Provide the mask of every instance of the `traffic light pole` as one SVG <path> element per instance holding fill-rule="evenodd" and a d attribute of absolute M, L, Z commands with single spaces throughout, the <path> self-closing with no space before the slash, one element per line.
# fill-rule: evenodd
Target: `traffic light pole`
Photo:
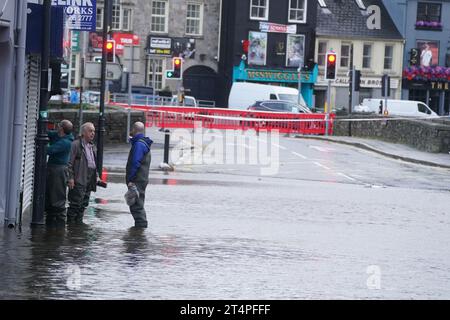
<path fill-rule="evenodd" d="M 107 50 L 106 48 L 109 29 L 110 21 L 109 17 L 111 17 L 109 13 L 112 9 L 111 4 L 111 0 L 105 0 L 104 8 L 103 31 L 103 44 L 102 51 L 101 74 L 100 104 L 99 113 L 98 131 L 97 144 L 97 148 L 98 152 L 97 157 L 97 169 L 99 176 L 102 176 L 103 166 L 104 137 L 105 129 L 105 117 L 106 79 L 107 57 Z"/>
<path fill-rule="evenodd" d="M 327 102 L 326 119 L 326 131 L 325 135 L 328 136 L 329 134 L 329 122 L 331 107 L 331 80 L 328 80 L 327 97 Z"/>
<path fill-rule="evenodd" d="M 298 104 L 301 105 L 302 89 L 302 81 L 301 77 L 302 75 L 301 70 L 302 72 L 302 67 L 300 64 L 300 67 L 298 69 L 298 93 L 299 91 L 298 98 Z"/>
<path fill-rule="evenodd" d="M 354 88 L 355 88 L 354 84 L 356 79 L 355 80 L 355 75 L 354 70 L 355 72 L 354 62 L 353 51 L 354 53 L 353 44 L 351 44 L 350 49 L 350 65 L 351 69 L 350 74 L 350 78 L 349 95 L 350 93 L 349 102 L 349 113 L 350 115 L 353 111 L 354 103 L 354 96 L 355 92 Z"/>

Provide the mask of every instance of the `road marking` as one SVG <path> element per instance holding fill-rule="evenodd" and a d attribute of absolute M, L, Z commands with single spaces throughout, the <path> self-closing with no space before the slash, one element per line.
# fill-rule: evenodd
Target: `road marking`
<path fill-rule="evenodd" d="M 293 152 L 291 153 L 303 159 L 307 160 L 308 158 L 307 157 L 300 154 L 296 152 Z"/>
<path fill-rule="evenodd" d="M 339 175 L 348 179 L 352 181 L 356 182 L 359 181 L 345 174 L 341 173 L 336 173 Z"/>
<path fill-rule="evenodd" d="M 283 150 L 287 150 L 287 148 L 283 146 L 273 143 L 272 144 L 272 145 L 279 148 Z"/>
<path fill-rule="evenodd" d="M 335 151 L 335 149 L 322 147 L 316 146 L 308 146 L 312 149 L 314 149 L 321 152 L 330 153 L 330 152 Z"/>
<path fill-rule="evenodd" d="M 318 162 L 314 162 L 314 164 L 318 166 L 327 170 L 332 170 L 330 168 L 325 166 L 326 165 L 322 165 L 322 164 Z"/>

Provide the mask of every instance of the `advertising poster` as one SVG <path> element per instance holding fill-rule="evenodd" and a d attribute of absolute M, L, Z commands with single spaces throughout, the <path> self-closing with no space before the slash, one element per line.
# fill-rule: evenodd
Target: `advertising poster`
<path fill-rule="evenodd" d="M 302 35 L 287 35 L 287 61 L 286 63 L 287 67 L 297 67 L 303 66 L 304 62 L 304 55 L 305 37 Z"/>
<path fill-rule="evenodd" d="M 248 64 L 251 65 L 255 65 L 262 66 L 266 65 L 267 47 L 267 33 L 255 32 L 249 32 L 249 41 Z"/>
<path fill-rule="evenodd" d="M 437 41 L 432 41 L 418 40 L 417 43 L 417 47 L 420 51 L 420 65 L 423 67 L 428 67 L 435 66 L 439 64 L 439 42 Z"/>

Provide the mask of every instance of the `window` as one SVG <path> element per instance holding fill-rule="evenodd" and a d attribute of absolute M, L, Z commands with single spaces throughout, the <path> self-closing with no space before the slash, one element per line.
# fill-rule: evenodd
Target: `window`
<path fill-rule="evenodd" d="M 152 1 L 152 5 L 151 28 L 151 32 L 156 33 L 168 33 L 168 2 L 163 0 L 163 1 L 159 0 L 161 1 Z"/>
<path fill-rule="evenodd" d="M 154 87 L 154 89 L 158 90 L 162 90 L 164 85 L 163 80 L 163 74 L 164 70 L 163 65 L 163 59 L 149 59 L 148 62 L 148 69 L 147 67 L 148 73 L 148 86 Z"/>
<path fill-rule="evenodd" d="M 250 0 L 250 19 L 257 20 L 268 20 L 268 4 L 269 0 Z"/>
<path fill-rule="evenodd" d="M 96 20 L 96 28 L 99 29 L 103 29 L 103 8 L 97 7 Z"/>
<path fill-rule="evenodd" d="M 202 35 L 203 23 L 203 6 L 202 4 L 194 3 L 188 3 L 187 6 L 186 32 L 187 35 L 194 35 L 198 36 Z"/>
<path fill-rule="evenodd" d="M 123 17 L 122 22 L 123 30 L 124 30 L 128 31 L 132 29 L 131 24 L 131 20 L 132 10 L 130 9 L 124 9 L 123 12 Z"/>
<path fill-rule="evenodd" d="M 130 31 L 132 28 L 132 22 L 131 18 L 132 14 L 132 9 L 126 8 L 122 5 L 120 0 L 113 0 L 112 5 L 112 9 L 111 26 L 112 30 L 117 30 Z M 97 7 L 97 20 L 96 25 L 97 29 L 103 29 L 103 24 L 104 8 L 102 7 Z"/>
<path fill-rule="evenodd" d="M 371 63 L 372 45 L 370 44 L 364 44 L 363 51 L 363 68 L 368 69 L 372 68 L 371 67 Z"/>
<path fill-rule="evenodd" d="M 434 22 L 441 22 L 441 4 L 435 3 L 426 3 L 420 2 L 418 3 L 417 16 L 417 21 Z"/>
<path fill-rule="evenodd" d="M 306 22 L 306 0 L 290 0 L 289 13 L 289 22 L 304 23 Z"/>
<path fill-rule="evenodd" d="M 325 41 L 319 41 L 318 46 L 318 65 L 321 66 L 325 66 L 326 55 L 327 51 L 327 42 Z"/>
<path fill-rule="evenodd" d="M 341 46 L 341 55 L 340 66 L 344 68 L 346 68 L 350 67 L 350 64 L 351 44 L 347 43 L 342 43 Z"/>
<path fill-rule="evenodd" d="M 390 70 L 392 69 L 393 53 L 394 49 L 392 45 L 386 45 L 385 48 L 384 66 L 385 71 L 386 70 Z"/>
<path fill-rule="evenodd" d="M 111 28 L 114 30 L 120 30 L 121 28 L 120 18 L 121 16 L 120 4 L 120 0 L 114 0 L 112 6 L 112 15 Z"/>

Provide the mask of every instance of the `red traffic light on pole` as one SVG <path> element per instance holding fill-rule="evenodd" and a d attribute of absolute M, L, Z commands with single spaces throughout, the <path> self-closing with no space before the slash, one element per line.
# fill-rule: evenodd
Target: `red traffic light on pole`
<path fill-rule="evenodd" d="M 107 62 L 115 62 L 115 51 L 116 47 L 115 42 L 114 40 L 108 40 L 106 43 Z"/>
<path fill-rule="evenodd" d="M 173 69 L 166 72 L 166 77 L 169 79 L 182 79 L 182 68 L 183 62 L 182 58 L 176 57 L 175 59 L 174 57 L 172 61 L 173 65 Z"/>
<path fill-rule="evenodd" d="M 326 56 L 326 60 L 325 77 L 326 80 L 335 80 L 336 78 L 336 70 L 337 54 L 332 52 L 328 52 Z"/>

